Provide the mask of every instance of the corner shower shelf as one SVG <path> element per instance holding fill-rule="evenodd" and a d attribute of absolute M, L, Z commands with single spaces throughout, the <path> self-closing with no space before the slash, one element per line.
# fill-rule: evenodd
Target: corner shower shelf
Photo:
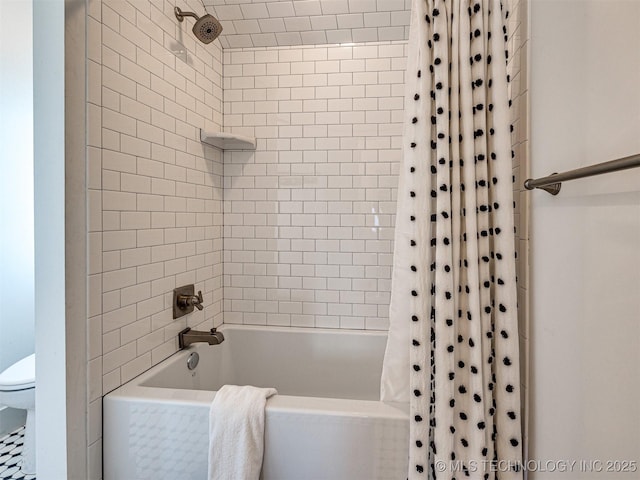
<path fill-rule="evenodd" d="M 248 137 L 236 134 L 224 132 L 206 132 L 201 129 L 200 132 L 201 142 L 208 144 L 223 150 L 256 150 L 256 139 L 253 137 Z"/>

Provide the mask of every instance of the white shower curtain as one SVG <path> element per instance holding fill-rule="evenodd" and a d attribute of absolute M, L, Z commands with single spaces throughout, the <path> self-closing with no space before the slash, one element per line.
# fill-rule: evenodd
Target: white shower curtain
<path fill-rule="evenodd" d="M 399 183 L 389 335 L 381 385 L 382 401 L 410 402 L 410 440 L 409 479 L 438 478 L 521 479 L 520 398 L 510 124 L 506 63 L 506 14 L 499 0 L 413 0 L 406 83 L 404 150 Z"/>

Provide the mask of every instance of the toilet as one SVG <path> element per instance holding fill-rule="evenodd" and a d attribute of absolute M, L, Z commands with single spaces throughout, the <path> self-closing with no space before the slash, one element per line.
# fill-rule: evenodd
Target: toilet
<path fill-rule="evenodd" d="M 0 374 L 0 404 L 12 408 L 27 410 L 27 414 L 22 455 L 21 471 L 25 474 L 35 474 L 35 370 L 35 354 L 32 354 L 15 363 Z"/>

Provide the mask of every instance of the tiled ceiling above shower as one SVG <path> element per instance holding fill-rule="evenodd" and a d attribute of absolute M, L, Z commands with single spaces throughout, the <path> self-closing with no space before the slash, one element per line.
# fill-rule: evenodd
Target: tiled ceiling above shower
<path fill-rule="evenodd" d="M 223 48 L 286 46 L 295 45 L 342 44 L 344 43 L 404 40 L 408 38 L 411 0 L 290 0 L 286 1 L 272 0 L 203 0 L 207 10 L 221 21 L 224 29 L 220 38 Z"/>

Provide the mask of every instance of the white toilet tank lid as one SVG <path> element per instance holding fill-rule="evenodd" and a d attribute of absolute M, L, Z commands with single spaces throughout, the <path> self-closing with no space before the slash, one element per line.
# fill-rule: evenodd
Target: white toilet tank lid
<path fill-rule="evenodd" d="M 16 387 L 29 388 L 35 385 L 35 354 L 31 354 L 9 367 L 0 374 L 0 391 L 4 387 L 8 387 L 8 389 L 15 389 Z"/>

